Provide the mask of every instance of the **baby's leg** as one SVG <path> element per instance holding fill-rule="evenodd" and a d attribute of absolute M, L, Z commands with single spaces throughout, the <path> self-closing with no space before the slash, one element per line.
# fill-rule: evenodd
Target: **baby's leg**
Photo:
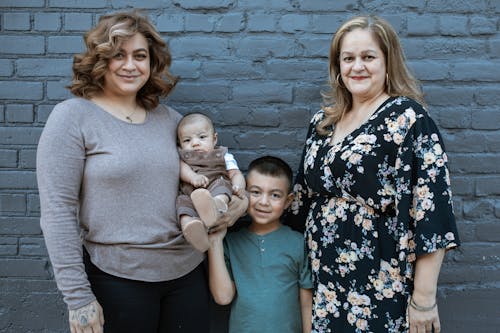
<path fill-rule="evenodd" d="M 196 249 L 202 252 L 208 251 L 209 246 L 209 242 L 207 230 L 204 223 L 198 218 L 193 217 L 186 215 L 181 215 L 180 218 L 181 229 L 186 240 Z"/>
<path fill-rule="evenodd" d="M 213 197 L 209 191 L 205 189 L 197 189 L 191 193 L 191 198 L 194 206 L 197 212 L 201 219 L 205 224 L 208 229 L 215 226 L 222 213 L 226 212 L 228 207 L 229 198 L 227 195 L 223 194 Z"/>

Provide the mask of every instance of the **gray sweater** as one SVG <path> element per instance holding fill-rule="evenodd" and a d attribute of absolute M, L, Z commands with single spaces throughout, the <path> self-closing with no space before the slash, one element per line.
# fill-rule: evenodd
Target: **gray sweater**
<path fill-rule="evenodd" d="M 176 145 L 176 126 L 181 116 L 172 109 L 161 105 L 148 113 L 143 124 L 132 124 L 119 120 L 92 102 L 81 98 L 74 98 L 56 105 L 47 122 L 39 142 L 37 154 L 37 175 L 41 207 L 41 225 L 57 283 L 69 308 L 74 310 L 95 300 L 82 264 L 82 242 L 90 255 L 91 261 L 103 271 L 116 276 L 141 281 L 164 281 L 174 279 L 187 274 L 203 260 L 203 254 L 193 249 L 184 239 L 176 220 L 175 200 L 178 192 L 179 176 L 179 160 Z"/>

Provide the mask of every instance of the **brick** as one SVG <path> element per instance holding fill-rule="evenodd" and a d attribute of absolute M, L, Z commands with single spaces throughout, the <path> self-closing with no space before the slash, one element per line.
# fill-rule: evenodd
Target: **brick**
<path fill-rule="evenodd" d="M 3 8 L 8 8 L 12 7 L 16 8 L 17 7 L 44 7 L 45 3 L 45 0 L 2 0 L 0 3 L 0 8 L 5 7 Z"/>
<path fill-rule="evenodd" d="M 478 196 L 487 196 L 500 195 L 500 176 L 490 176 L 488 177 L 483 177 L 476 179 L 476 188 L 475 195 Z"/>
<path fill-rule="evenodd" d="M 229 92 L 229 88 L 227 85 L 215 84 L 194 84 L 181 82 L 177 86 L 170 98 L 170 100 L 175 101 L 181 101 L 185 103 L 210 102 L 224 102 L 228 100 Z"/>
<path fill-rule="evenodd" d="M 34 116 L 33 109 L 33 105 L 29 104 L 8 104 L 5 113 L 5 121 L 13 123 L 32 123 Z"/>
<path fill-rule="evenodd" d="M 45 44 L 44 37 L 40 36 L 14 35 L 0 35 L 0 54 L 29 54 L 33 55 L 37 54 L 40 55 L 45 52 Z"/>
<path fill-rule="evenodd" d="M 500 223 L 497 221 L 493 223 L 479 223 L 477 226 L 477 238 L 479 241 L 488 242 L 500 242 Z M 498 183 L 497 181 L 497 185 L 498 187 Z"/>
<path fill-rule="evenodd" d="M 163 0 L 150 0 L 146 1 L 140 0 L 111 0 L 111 8 L 130 8 L 153 9 L 160 9 L 158 8 L 164 9 L 169 7 L 169 6 L 173 8 L 170 1 L 166 2 Z"/>
<path fill-rule="evenodd" d="M 500 261 L 500 244 L 496 243 L 468 243 L 466 244 L 462 244 L 460 253 L 456 253 L 456 259 L 462 264 L 477 264 L 490 265 L 494 264 L 498 265 Z"/>
<path fill-rule="evenodd" d="M 312 16 L 312 24 L 311 22 L 312 28 L 309 30 L 314 33 L 318 33 L 322 34 L 327 33 L 334 34 L 342 24 L 345 20 L 344 15 L 340 14 L 318 14 Z M 326 43 L 328 44 L 331 42 L 329 41 Z"/>
<path fill-rule="evenodd" d="M 4 217 L 0 216 L 0 234 L 5 235 L 41 235 L 41 230 L 39 220 L 39 218 L 31 217 Z"/>
<path fill-rule="evenodd" d="M 158 16 L 156 20 L 156 26 L 159 32 L 174 32 L 183 31 L 184 29 L 184 17 L 181 15 L 163 14 L 159 16 Z"/>
<path fill-rule="evenodd" d="M 36 189 L 36 176 L 34 172 L 28 171 L 0 171 L 0 188 L 19 189 Z"/>
<path fill-rule="evenodd" d="M 202 1 L 194 0 L 174 0 L 173 3 L 179 6 L 184 9 L 225 9 L 236 4 L 234 0 L 206 0 Z"/>
<path fill-rule="evenodd" d="M 460 81 L 496 82 L 499 80 L 497 73 L 498 69 L 500 65 L 500 61 L 491 60 L 487 62 L 481 61 L 469 61 L 456 63 L 453 65 L 456 69 L 452 73 L 452 79 Z"/>
<path fill-rule="evenodd" d="M 305 103 L 310 104 L 309 107 L 313 107 L 317 112 L 320 108 L 320 105 L 322 101 L 321 93 L 321 88 L 319 84 L 317 85 L 298 85 L 293 88 L 293 99 L 294 103 Z M 301 123 L 300 127 L 301 126 L 305 126 L 306 123 Z M 326 79 L 322 82 L 326 82 Z"/>
<path fill-rule="evenodd" d="M 282 60 L 271 60 L 266 63 L 266 71 L 268 74 L 267 78 L 277 80 L 306 80 L 311 77 L 319 78 L 322 77 L 326 80 L 328 75 L 328 63 L 321 61 L 307 61 L 307 62 L 291 59 L 286 59 Z"/>
<path fill-rule="evenodd" d="M 320 37 L 312 36 L 308 36 L 302 37 L 302 36 L 297 38 L 298 42 L 298 46 L 301 52 L 298 51 L 299 54 L 306 57 L 321 57 L 325 58 L 325 62 L 327 65 L 327 59 L 329 52 L 331 40 L 331 36 Z"/>
<path fill-rule="evenodd" d="M 293 4 L 288 0 L 238 0 L 238 7 L 247 9 L 248 10 L 252 9 L 261 10 L 264 8 L 274 11 L 277 10 L 294 10 Z"/>
<path fill-rule="evenodd" d="M 39 195 L 35 194 L 28 194 L 28 202 L 27 209 L 28 213 L 30 216 L 37 215 L 39 216 L 40 214 L 40 204 Z"/>
<path fill-rule="evenodd" d="M 468 176 L 464 176 L 452 175 L 451 179 L 451 183 L 452 193 L 455 195 L 460 195 L 469 196 L 474 194 L 474 180 L 472 177 Z"/>
<path fill-rule="evenodd" d="M 424 86 L 424 91 L 426 98 L 427 103 L 431 105 L 444 106 L 449 106 L 451 101 L 453 101 L 453 105 L 458 106 L 470 106 L 474 101 L 475 93 L 477 92 L 477 88 L 473 87 L 444 87 L 440 85 L 430 84 Z"/>
<path fill-rule="evenodd" d="M 174 61 L 170 69 L 171 73 L 176 76 L 179 76 L 182 80 L 187 78 L 192 79 L 196 79 L 200 78 L 201 70 L 201 61 L 186 61 L 180 60 L 178 61 Z"/>
<path fill-rule="evenodd" d="M 0 81 L 0 99 L 17 100 L 38 100 L 42 99 L 43 95 L 43 84 L 40 82 L 18 81 Z"/>
<path fill-rule="evenodd" d="M 59 31 L 61 28 L 61 15 L 58 13 L 34 13 L 34 29 L 38 31 Z"/>
<path fill-rule="evenodd" d="M 243 102 L 268 103 L 292 103 L 292 86 L 289 84 L 282 84 L 274 82 L 247 82 L 243 84 L 235 84 L 233 87 L 233 99 Z"/>
<path fill-rule="evenodd" d="M 401 40 L 403 48 L 409 59 L 424 59 L 428 60 L 433 59 L 445 59 L 468 58 L 475 58 L 480 53 L 484 53 L 486 49 L 486 41 L 481 39 L 461 38 L 452 39 L 432 38 L 410 38 Z"/>
<path fill-rule="evenodd" d="M 58 100 L 58 101 L 74 97 L 71 93 L 66 87 L 70 84 L 70 80 L 69 79 L 66 81 L 47 81 L 47 98 L 50 100 Z"/>
<path fill-rule="evenodd" d="M 457 106 L 449 107 L 442 107 L 434 106 L 429 110 L 431 115 L 434 119 L 440 128 L 453 129 L 470 129 L 472 121 L 471 108 L 465 106 L 461 107 Z"/>
<path fill-rule="evenodd" d="M 300 9 L 304 11 L 326 11 L 324 12 L 333 11 L 351 11 L 359 8 L 359 6 L 352 1 L 348 0 L 325 1 L 323 0 L 307 0 L 309 1 L 300 2 Z"/>
<path fill-rule="evenodd" d="M 17 255 L 18 251 L 18 245 L 17 238 L 13 237 L 0 237 L 0 256 L 13 256 Z"/>
<path fill-rule="evenodd" d="M 236 14 L 226 14 L 219 18 L 215 25 L 215 31 L 220 32 L 238 32 L 242 30 L 244 25 L 244 18 L 243 14 L 238 13 Z"/>
<path fill-rule="evenodd" d="M 54 107 L 54 105 L 38 105 L 36 113 L 38 122 L 45 123 L 50 113 Z"/>
<path fill-rule="evenodd" d="M 439 18 L 435 16 L 431 15 L 420 15 L 416 16 L 412 16 L 408 17 L 407 22 L 408 36 L 429 36 L 436 35 L 439 30 Z"/>
<path fill-rule="evenodd" d="M 224 57 L 229 55 L 229 44 L 228 39 L 217 37 L 200 37 L 197 36 L 193 37 L 179 37 L 171 40 L 170 45 L 171 51 L 174 57 L 213 57 L 217 58 Z"/>
<path fill-rule="evenodd" d="M 106 8 L 107 4 L 104 2 L 100 0 L 88 0 L 81 2 L 83 1 L 75 0 L 49 0 L 49 3 L 50 7 L 76 8 L 82 8 L 86 9 L 91 8 Z"/>
<path fill-rule="evenodd" d="M 492 108 L 480 108 L 472 111 L 472 123 L 471 125 L 472 129 L 487 130 L 493 130 L 500 129 L 500 113 L 496 109 Z"/>
<path fill-rule="evenodd" d="M 458 173 L 462 174 L 473 173 L 481 174 L 496 173 L 500 173 L 500 156 L 497 154 L 483 154 L 467 153 L 465 154 L 450 154 L 450 169 L 452 173 Z"/>
<path fill-rule="evenodd" d="M 48 42 L 48 53 L 54 53 L 61 54 L 68 53 L 72 55 L 76 53 L 80 53 L 84 51 L 85 48 L 81 34 L 77 36 L 50 36 L 47 38 Z"/>
<path fill-rule="evenodd" d="M 259 13 L 251 15 L 247 18 L 247 30 L 253 32 L 270 32 L 275 31 L 276 27 L 276 23 L 277 17 L 273 14 Z"/>
<path fill-rule="evenodd" d="M 256 148 L 255 138 L 259 136 L 261 144 L 258 148 L 275 149 L 283 149 L 293 147 L 303 143 L 303 137 L 298 138 L 295 132 L 286 131 L 282 131 L 274 130 L 276 131 L 264 130 L 253 130 L 255 131 L 241 133 L 238 137 L 238 141 L 240 148 L 245 149 L 249 149 Z"/>
<path fill-rule="evenodd" d="M 409 61 L 408 66 L 412 72 L 419 80 L 426 81 L 438 81 L 443 80 L 448 78 L 451 68 L 448 61 L 442 61 L 436 60 L 432 61 L 422 60 L 417 61 Z"/>
<path fill-rule="evenodd" d="M 462 131 L 446 135 L 445 140 L 446 148 L 448 152 L 466 152 L 477 153 L 486 151 L 484 136 L 482 133 L 479 133 L 467 131 Z"/>
<path fill-rule="evenodd" d="M 36 238 L 32 237 L 22 237 L 19 241 L 19 254 L 23 256 L 48 256 L 47 249 L 46 250 L 44 239 L 40 237 Z"/>
<path fill-rule="evenodd" d="M 287 14 L 280 17 L 279 24 L 283 31 L 289 33 L 294 33 L 300 31 L 306 31 L 309 25 L 309 15 L 291 14 Z"/>
<path fill-rule="evenodd" d="M 497 130 L 496 132 L 489 132 L 485 133 L 485 141 L 486 149 L 488 152 L 492 152 L 496 153 L 500 152 L 500 134 Z"/>
<path fill-rule="evenodd" d="M 215 23 L 217 18 L 215 16 L 204 14 L 190 14 L 185 17 L 185 27 L 186 31 L 191 31 L 212 32 L 214 29 Z"/>
<path fill-rule="evenodd" d="M 34 149 L 23 149 L 20 151 L 19 158 L 19 166 L 23 169 L 35 169 L 36 167 L 36 150 Z"/>
<path fill-rule="evenodd" d="M 12 61 L 9 59 L 0 59 L 0 76 L 10 76 L 12 75 L 14 70 L 13 61 Z"/>
<path fill-rule="evenodd" d="M 59 76 L 70 77 L 72 74 L 72 69 L 73 60 L 66 57 L 67 58 L 55 59 L 32 59 L 26 58 L 17 60 L 17 74 L 22 77 L 24 76 L 33 77 L 41 76 L 44 77 Z"/>
<path fill-rule="evenodd" d="M 464 216 L 467 218 L 483 218 L 492 214 L 494 209 L 492 204 L 488 201 L 484 200 L 474 200 L 472 201 L 465 201 L 464 204 Z"/>
<path fill-rule="evenodd" d="M 466 36 L 469 34 L 468 27 L 468 17 L 463 16 L 442 15 L 439 20 L 440 31 L 441 35 L 446 36 L 455 36 L 453 37 L 462 36 Z"/>
<path fill-rule="evenodd" d="M 5 13 L 3 17 L 3 27 L 5 30 L 20 31 L 26 31 L 30 30 L 30 14 L 26 12 L 13 12 L 9 13 Z"/>
<path fill-rule="evenodd" d="M 33 145 L 37 145 L 42 130 L 41 128 L 23 127 L 0 127 L 0 141 L 4 144 L 12 144 Z"/>
<path fill-rule="evenodd" d="M 49 273 L 47 271 L 47 260 L 43 259 L 4 259 L 2 261 L 2 265 L 0 265 L 0 277 L 49 277 Z"/>
<path fill-rule="evenodd" d="M 489 41 L 489 48 L 487 48 L 491 51 L 488 53 L 492 55 L 492 57 L 496 57 L 496 55 L 500 54 L 500 38 L 491 38 Z"/>
<path fill-rule="evenodd" d="M 82 13 L 64 13 L 64 31 L 87 31 L 91 28 L 93 24 L 92 19 L 92 14 Z"/>
<path fill-rule="evenodd" d="M 204 75 L 208 78 L 221 78 L 230 80 L 236 77 L 238 78 L 253 79 L 262 79 L 266 77 L 266 72 L 262 63 L 258 62 L 233 60 L 221 61 L 214 60 L 209 63 L 203 63 L 203 67 L 202 71 Z"/>
<path fill-rule="evenodd" d="M 290 39 L 284 38 L 277 38 L 253 36 L 251 37 L 246 37 L 240 40 L 235 48 L 237 56 L 248 58 L 255 58 L 290 57 L 295 55 L 295 47 L 294 43 L 291 43 Z"/>
<path fill-rule="evenodd" d="M 0 149 L 0 168 L 16 168 L 17 166 L 17 150 L 9 149 Z"/>
<path fill-rule="evenodd" d="M 0 211 L 3 213 L 25 213 L 26 209 L 26 198 L 24 194 L 12 194 L 14 193 L 5 194 L 1 193 L 0 196 Z"/>
<path fill-rule="evenodd" d="M 465 1 L 447 0 L 443 0 L 438 2 L 431 2 L 427 4 L 427 10 L 431 12 L 436 12 L 441 13 L 445 12 L 452 13 L 484 13 L 488 9 L 488 5 L 486 0 Z"/>
<path fill-rule="evenodd" d="M 500 101 L 500 94 L 498 94 L 499 88 L 498 86 L 492 87 L 487 86 L 485 87 L 481 87 L 481 89 L 477 90 L 474 96 L 476 103 L 482 106 L 493 106 L 497 107 L 499 105 Z"/>
<path fill-rule="evenodd" d="M 471 28 L 470 29 L 472 35 L 493 35 L 497 33 L 498 32 L 497 27 L 497 18 L 492 19 L 494 18 L 478 17 L 472 17 L 470 21 Z"/>

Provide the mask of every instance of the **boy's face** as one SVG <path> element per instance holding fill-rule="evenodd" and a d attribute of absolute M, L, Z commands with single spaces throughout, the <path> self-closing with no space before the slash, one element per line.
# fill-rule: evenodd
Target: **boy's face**
<path fill-rule="evenodd" d="M 212 150 L 215 146 L 217 141 L 217 135 L 214 131 L 210 123 L 202 118 L 195 118 L 191 122 L 183 124 L 178 130 L 178 136 L 179 144 L 182 149 L 207 152 Z"/>
<path fill-rule="evenodd" d="M 289 183 L 286 177 L 277 177 L 262 174 L 254 170 L 247 175 L 247 190 L 249 194 L 249 204 L 247 212 L 250 216 L 254 225 L 266 225 L 270 224 L 279 225 L 281 216 L 286 208 L 290 205 L 293 195 L 289 191 Z"/>

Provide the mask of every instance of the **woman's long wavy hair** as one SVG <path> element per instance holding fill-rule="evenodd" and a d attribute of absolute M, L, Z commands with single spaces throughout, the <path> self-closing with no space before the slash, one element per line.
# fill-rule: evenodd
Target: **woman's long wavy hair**
<path fill-rule="evenodd" d="M 87 48 L 85 52 L 74 56 L 73 65 L 73 79 L 69 88 L 74 95 L 86 98 L 90 98 L 99 94 L 103 91 L 104 77 L 108 69 L 108 65 L 113 56 L 117 54 L 123 42 L 138 33 L 142 34 L 148 42 L 150 58 L 150 77 L 137 94 L 137 103 L 148 111 L 158 106 L 160 97 L 166 97 L 172 90 L 176 84 L 178 78 L 169 73 L 169 69 L 172 60 L 170 52 L 165 42 L 148 19 L 137 11 L 131 12 L 121 12 L 102 16 L 96 26 L 84 35 L 84 40 Z"/>
<path fill-rule="evenodd" d="M 391 96 L 406 96 L 414 99 L 423 105 L 425 105 L 423 94 L 418 81 L 409 70 L 405 62 L 405 57 L 398 36 L 390 24 L 382 18 L 375 16 L 357 16 L 346 21 L 337 31 L 332 39 L 329 56 L 329 77 L 330 87 L 328 91 L 322 93 L 323 99 L 323 105 L 322 107 L 325 112 L 325 117 L 317 126 L 317 131 L 324 136 L 332 131 L 332 125 L 339 121 L 343 115 L 351 110 L 352 106 L 352 95 L 342 82 L 340 71 L 340 52 L 343 39 L 346 34 L 356 29 L 362 29 L 370 31 L 373 35 L 385 57 L 387 73 L 387 79 L 385 85 L 385 92 Z"/>

